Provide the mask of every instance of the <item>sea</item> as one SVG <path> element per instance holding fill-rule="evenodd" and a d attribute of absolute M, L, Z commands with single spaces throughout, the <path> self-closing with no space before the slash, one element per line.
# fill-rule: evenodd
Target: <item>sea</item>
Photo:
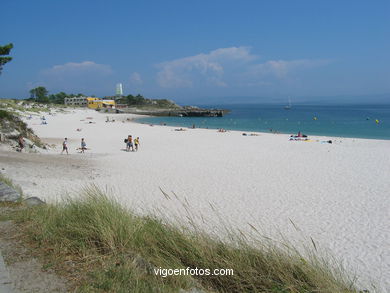
<path fill-rule="evenodd" d="M 194 125 L 198 128 L 236 130 L 246 132 L 274 132 L 290 134 L 297 134 L 299 131 L 307 135 L 329 136 L 336 137 L 346 137 L 390 140 L 390 105 L 294 105 L 287 111 L 283 105 L 237 104 L 230 105 L 226 105 L 198 106 L 203 108 L 218 109 L 227 109 L 231 111 L 223 117 L 150 117 L 138 119 L 139 122 L 151 124 L 163 124 L 171 126 L 184 127 L 191 127 Z"/>

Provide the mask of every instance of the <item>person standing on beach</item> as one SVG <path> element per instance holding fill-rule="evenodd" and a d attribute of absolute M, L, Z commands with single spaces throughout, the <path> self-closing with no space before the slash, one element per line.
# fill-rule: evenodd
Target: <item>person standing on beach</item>
<path fill-rule="evenodd" d="M 87 148 L 86 147 L 86 143 L 83 137 L 81 140 L 81 146 L 80 150 L 81 148 L 81 153 L 85 153 L 84 152 Z"/>
<path fill-rule="evenodd" d="M 68 155 L 70 153 L 68 153 L 67 138 L 65 138 L 62 145 L 63 147 L 61 154 L 62 154 L 65 150 Z"/>
<path fill-rule="evenodd" d="M 131 148 L 131 151 L 134 151 L 133 144 L 133 140 L 132 135 L 129 135 L 128 138 L 127 145 L 127 149 L 125 150 L 130 151 Z"/>
<path fill-rule="evenodd" d="M 19 149 L 20 147 L 20 152 L 24 149 L 25 145 L 25 141 L 22 135 L 20 135 L 18 139 Z"/>
<path fill-rule="evenodd" d="M 140 143 L 139 142 L 139 137 L 138 137 L 134 140 L 135 150 L 138 151 L 138 147 Z"/>

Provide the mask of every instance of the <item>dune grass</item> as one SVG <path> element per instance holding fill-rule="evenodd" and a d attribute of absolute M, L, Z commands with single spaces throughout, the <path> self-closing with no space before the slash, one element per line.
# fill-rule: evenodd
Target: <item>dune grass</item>
<path fill-rule="evenodd" d="M 57 265 L 71 261 L 73 266 L 70 272 L 77 285 L 76 292 L 177 292 L 181 289 L 201 288 L 205 292 L 321 292 L 357 292 L 353 284 L 344 277 L 343 273 L 334 269 L 314 253 L 309 257 L 304 257 L 296 250 L 288 246 L 282 248 L 267 242 L 250 243 L 239 233 L 230 236 L 235 240 L 230 243 L 214 238 L 199 230 L 189 229 L 165 222 L 153 216 L 140 216 L 124 208 L 117 202 L 95 187 L 91 187 L 84 190 L 79 197 L 65 200 L 57 204 L 35 207 L 23 212 L 17 219 L 27 232 L 31 241 L 46 252 Z M 232 269 L 235 274 L 226 276 L 173 276 L 163 277 L 155 274 L 155 270 L 159 268 L 186 269 L 187 267 L 209 269 Z"/>
<path fill-rule="evenodd" d="M 41 148 L 45 146 L 45 145 L 40 139 L 28 125 L 20 118 L 20 114 L 11 111 L 1 110 L 0 108 L 0 131 L 8 133 L 15 131 L 19 134 L 30 140 L 37 146 Z M 14 136 L 10 136 L 9 138 L 16 140 L 18 135 Z"/>
<path fill-rule="evenodd" d="M 16 190 L 21 196 L 21 201 L 24 196 L 22 188 L 18 185 L 14 183 L 12 179 L 5 175 L 1 173 L 0 174 L 0 182 L 2 182 L 7 185 Z"/>
<path fill-rule="evenodd" d="M 3 108 L 8 108 L 6 109 L 11 110 L 15 111 L 15 110 L 23 112 L 25 111 L 25 108 L 21 105 L 18 104 L 16 100 L 8 99 L 0 99 L 0 107 Z"/>

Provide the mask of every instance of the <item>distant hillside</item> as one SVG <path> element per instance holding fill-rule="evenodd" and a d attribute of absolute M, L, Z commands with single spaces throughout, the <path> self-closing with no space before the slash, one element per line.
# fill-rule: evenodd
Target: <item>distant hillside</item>
<path fill-rule="evenodd" d="M 135 107 L 140 108 L 144 107 L 151 108 L 175 109 L 179 109 L 182 107 L 178 105 L 174 102 L 174 101 L 166 99 L 152 99 L 146 98 L 141 95 L 134 96 L 132 95 L 128 95 L 117 101 L 120 104 L 125 104 L 130 107 Z"/>

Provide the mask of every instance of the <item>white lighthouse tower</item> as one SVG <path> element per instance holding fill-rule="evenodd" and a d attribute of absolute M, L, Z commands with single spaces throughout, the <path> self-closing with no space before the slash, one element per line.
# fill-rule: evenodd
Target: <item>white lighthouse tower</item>
<path fill-rule="evenodd" d="M 117 83 L 116 86 L 116 99 L 118 99 L 122 98 L 123 94 L 123 88 L 122 83 Z"/>

